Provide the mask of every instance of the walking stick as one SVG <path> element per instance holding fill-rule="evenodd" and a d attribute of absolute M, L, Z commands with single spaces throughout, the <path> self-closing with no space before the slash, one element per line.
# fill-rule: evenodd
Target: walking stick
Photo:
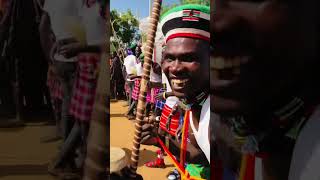
<path fill-rule="evenodd" d="M 139 158 L 139 152 L 141 137 L 141 132 L 142 128 L 145 109 L 147 89 L 147 84 L 150 78 L 150 74 L 151 64 L 153 52 L 155 37 L 161 9 L 162 0 L 154 0 L 151 18 L 150 21 L 149 31 L 147 37 L 147 42 L 143 67 L 143 73 L 141 81 L 140 90 L 137 108 L 137 111 L 135 127 L 135 133 L 133 143 L 132 151 L 131 155 L 130 170 L 129 174 L 131 178 L 135 178 L 137 176 L 136 172 Z"/>

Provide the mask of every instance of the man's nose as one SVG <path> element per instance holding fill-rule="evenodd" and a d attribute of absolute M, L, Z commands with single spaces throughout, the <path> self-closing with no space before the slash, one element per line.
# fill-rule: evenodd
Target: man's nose
<path fill-rule="evenodd" d="M 177 58 L 175 61 L 173 61 L 170 67 L 170 70 L 172 74 L 176 74 L 182 71 L 183 69 L 183 67 L 181 61 L 180 62 Z"/>

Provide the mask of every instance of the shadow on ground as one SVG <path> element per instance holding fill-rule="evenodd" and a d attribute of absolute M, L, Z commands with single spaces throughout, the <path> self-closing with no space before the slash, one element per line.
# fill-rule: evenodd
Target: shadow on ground
<path fill-rule="evenodd" d="M 3 177 L 13 175 L 46 175 L 48 174 L 47 169 L 48 165 L 46 162 L 46 164 L 28 165 L 0 165 L 0 178 Z"/>

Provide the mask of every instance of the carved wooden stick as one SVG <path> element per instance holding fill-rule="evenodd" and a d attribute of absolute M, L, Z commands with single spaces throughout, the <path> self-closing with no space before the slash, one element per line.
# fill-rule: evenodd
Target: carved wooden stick
<path fill-rule="evenodd" d="M 157 29 L 157 27 L 160 15 L 162 0 L 154 0 L 153 5 L 152 13 L 149 25 L 149 31 L 147 37 L 147 42 L 143 67 L 143 73 L 141 81 L 140 90 L 137 108 L 137 111 L 135 127 L 135 133 L 134 137 L 131 157 L 130 170 L 131 171 L 130 175 L 131 179 L 136 177 L 136 172 L 139 159 L 139 152 L 141 137 L 141 132 L 143 121 L 144 116 L 146 99 L 147 89 L 147 84 L 150 78 L 150 74 L 151 64 L 153 52 L 155 37 Z"/>

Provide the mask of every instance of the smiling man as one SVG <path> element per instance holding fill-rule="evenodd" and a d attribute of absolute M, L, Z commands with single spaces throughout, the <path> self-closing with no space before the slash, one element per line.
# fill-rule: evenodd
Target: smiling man
<path fill-rule="evenodd" d="M 317 70 L 319 63 L 316 51 L 318 42 L 318 21 L 315 7 L 317 2 L 312 0 L 307 2 L 302 0 L 288 1 L 263 0 L 259 1 L 216 0 L 211 4 L 215 7 L 212 16 L 211 30 L 212 36 L 212 45 L 210 69 L 212 101 L 211 99 L 213 130 L 213 158 L 215 180 L 227 179 L 260 180 L 301 180 L 305 179 L 315 180 L 320 178 L 317 163 L 320 159 L 319 124 L 319 97 L 316 86 L 319 75 Z"/>
<path fill-rule="evenodd" d="M 180 101 L 172 108 L 164 107 L 160 121 L 160 136 L 165 136 L 167 148 L 181 161 L 185 160 L 187 164 L 184 168 L 194 176 L 209 179 L 210 150 L 209 135 L 210 108 L 209 87 L 209 60 L 210 62 L 209 50 L 210 32 L 209 34 L 210 16 L 210 11 L 209 7 L 192 4 L 188 4 L 171 9 L 161 17 L 161 28 L 164 35 L 166 44 L 163 52 L 161 65 L 163 71 L 168 79 L 173 93 Z M 191 172 L 202 172 L 198 175 Z M 184 157 L 181 153 L 185 153 Z"/>

